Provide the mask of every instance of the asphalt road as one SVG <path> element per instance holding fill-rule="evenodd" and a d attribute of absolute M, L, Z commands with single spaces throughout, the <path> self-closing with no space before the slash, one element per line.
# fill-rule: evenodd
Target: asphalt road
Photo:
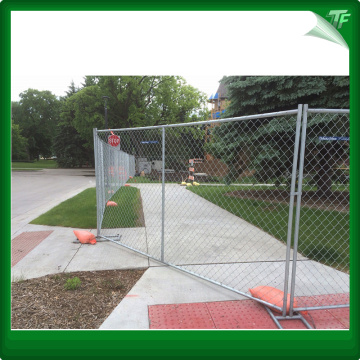
<path fill-rule="evenodd" d="M 93 169 L 45 169 L 38 171 L 13 171 L 11 175 L 11 214 L 12 236 L 16 235 L 27 224 L 35 218 L 65 200 L 72 197 L 87 188 L 91 187 L 95 187 L 95 174 Z"/>

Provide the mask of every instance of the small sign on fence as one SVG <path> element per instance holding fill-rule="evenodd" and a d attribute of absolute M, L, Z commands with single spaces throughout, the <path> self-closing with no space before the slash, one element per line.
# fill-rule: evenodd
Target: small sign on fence
<path fill-rule="evenodd" d="M 320 139 L 318 140 L 323 141 L 349 141 L 349 137 L 328 137 L 322 136 L 318 138 Z"/>
<path fill-rule="evenodd" d="M 108 144 L 114 147 L 118 147 L 120 144 L 120 137 L 116 135 L 113 134 L 108 137 Z"/>

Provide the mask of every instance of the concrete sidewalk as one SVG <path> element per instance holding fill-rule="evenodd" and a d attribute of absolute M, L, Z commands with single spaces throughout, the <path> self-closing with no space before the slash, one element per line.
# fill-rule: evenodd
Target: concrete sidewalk
<path fill-rule="evenodd" d="M 166 184 L 165 191 L 166 202 L 165 215 L 165 237 L 164 260 L 180 267 L 247 293 L 249 288 L 261 285 L 273 286 L 280 289 L 283 287 L 286 252 L 286 246 L 278 240 L 256 227 L 211 203 L 177 184 Z M 211 301 L 238 300 L 247 298 L 236 293 L 170 267 L 154 267 L 156 262 L 150 261 L 150 267 L 127 296 L 102 325 L 100 329 L 140 329 L 149 328 L 148 307 L 157 304 L 174 304 Z M 122 236 L 121 243 L 131 243 L 132 247 L 141 246 L 146 243 L 150 254 L 160 259 L 161 217 L 161 184 L 136 184 L 141 192 L 146 228 L 142 236 L 138 232 L 138 240 L 136 244 L 131 236 Z M 349 279 L 347 275 L 308 259 L 298 254 L 298 273 L 314 272 L 322 275 L 317 278 L 302 277 L 297 280 L 297 296 L 321 295 L 332 291 L 345 292 L 341 286 L 334 286 L 330 290 L 328 285 L 324 284 L 324 279 L 330 279 L 336 283 L 343 283 L 345 289 L 348 285 Z"/>
<path fill-rule="evenodd" d="M 34 172 L 12 172 L 12 240 L 18 239 L 28 244 L 33 242 L 34 246 L 26 255 L 20 254 L 20 258 L 12 268 L 11 273 L 12 280 L 27 279 L 63 272 L 104 270 L 138 268 L 148 268 L 141 280 L 121 304 L 126 307 L 130 306 L 131 315 L 126 322 L 122 317 L 118 318 L 119 308 L 114 309 L 114 315 L 107 320 L 106 328 L 127 329 L 149 329 L 147 310 L 147 304 L 180 301 L 233 300 L 243 298 L 234 293 L 164 265 L 111 242 L 98 242 L 95 246 L 79 244 L 71 228 L 66 228 L 28 224 L 30 221 L 65 200 L 72 197 L 87 188 L 95 186 L 95 179 L 91 169 L 82 169 L 66 170 L 58 169 L 50 170 L 46 169 Z M 130 299 L 140 301 L 141 306 L 134 301 L 126 302 Z M 37 242 L 43 233 L 45 238 Z M 86 229 L 94 233 L 96 229 Z M 136 297 L 132 296 L 134 292 L 138 293 Z M 130 314 L 126 310 L 125 317 Z"/>
<path fill-rule="evenodd" d="M 61 202 L 88 187 L 95 186 L 95 178 L 85 171 L 61 172 L 54 171 L 19 175 L 14 173 L 12 190 L 16 192 L 13 197 L 12 238 L 46 232 L 46 237 L 12 268 L 12 280 L 25 279 L 63 272 L 142 268 L 148 268 L 143 276 L 102 325 L 100 329 L 149 329 L 148 306 L 159 304 L 173 304 L 246 299 L 241 295 L 148 258 L 111 242 L 99 242 L 95 245 L 82 245 L 77 241 L 72 229 L 27 224 L 32 219 Z M 166 219 L 165 236 L 167 244 L 165 261 L 172 262 L 188 270 L 203 274 L 216 280 L 228 279 L 246 291 L 248 286 L 269 285 L 281 288 L 282 284 L 285 253 L 285 245 L 269 235 L 176 184 L 166 185 Z M 138 229 L 122 229 L 122 242 L 137 240 L 140 244 L 145 243 L 151 255 L 159 257 L 159 247 L 161 220 L 160 184 L 138 184 L 142 197 L 146 227 Z M 307 282 L 299 284 L 299 288 L 304 294 L 322 289 L 322 279 L 315 279 L 312 283 Z M 306 263 L 305 269 L 323 266 L 299 256 L 299 266 Z M 333 275 L 348 283 L 348 275 L 333 270 Z M 190 241 L 195 235 L 200 241 L 196 244 Z M 31 182 L 31 191 L 25 184 Z M 253 244 L 251 251 L 248 247 L 249 242 Z M 24 198 L 24 205 L 17 203 Z M 205 250 L 202 242 L 208 244 Z M 241 256 L 234 258 L 234 253 Z M 94 233 L 95 229 L 87 229 Z"/>
<path fill-rule="evenodd" d="M 49 231 L 54 231 L 23 258 L 12 269 L 12 281 L 23 280 L 63 272 L 148 268 L 143 276 L 129 293 L 114 310 L 112 314 L 106 319 L 100 329 L 149 329 L 148 306 L 155 304 L 213 301 L 238 300 L 245 298 L 235 293 L 157 262 L 111 242 L 99 242 L 95 245 L 73 243 L 77 241 L 72 228 L 61 228 L 28 224 L 23 229 L 22 234 L 28 234 Z"/>

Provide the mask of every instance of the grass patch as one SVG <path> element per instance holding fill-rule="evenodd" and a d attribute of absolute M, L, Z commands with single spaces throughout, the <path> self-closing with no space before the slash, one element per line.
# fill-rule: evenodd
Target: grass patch
<path fill-rule="evenodd" d="M 50 168 L 52 168 L 50 169 L 57 168 L 57 164 L 55 160 L 38 160 L 40 161 L 30 162 L 12 162 L 11 164 L 11 168 L 15 170 L 18 169 L 38 169 L 38 170 L 46 168 L 46 169 Z"/>
<path fill-rule="evenodd" d="M 134 187 L 122 187 L 112 196 L 111 201 L 115 202 L 119 205 L 115 207 L 106 207 L 104 214 L 102 225 L 102 229 L 109 228 L 119 228 L 140 227 L 144 226 L 144 222 L 140 190 Z"/>
<path fill-rule="evenodd" d="M 128 179 L 127 183 L 159 183 L 159 181 L 157 180 L 151 179 L 145 176 L 137 176 L 130 179 Z"/>
<path fill-rule="evenodd" d="M 96 188 L 89 188 L 77 195 L 61 203 L 52 209 L 32 221 L 31 224 L 67 227 L 89 229 L 93 229 L 97 227 L 96 204 Z M 114 195 L 111 200 L 118 203 L 118 207 L 107 207 L 105 211 L 103 223 L 102 227 L 112 228 L 133 227 L 142 226 L 142 205 L 141 201 L 140 190 L 132 187 L 121 187 Z"/>
<path fill-rule="evenodd" d="M 128 179 L 127 183 L 132 184 L 130 183 L 141 184 L 149 184 L 149 183 L 153 184 L 157 184 L 162 183 L 162 181 L 161 174 L 159 178 L 160 179 L 152 179 L 146 176 L 142 177 L 143 176 L 138 176 L 131 178 L 133 179 Z M 173 181 L 167 180 L 164 182 L 168 184 L 173 183 L 181 183 L 178 181 Z"/>
<path fill-rule="evenodd" d="M 32 221 L 31 224 L 32 224 L 67 227 L 82 228 L 87 229 L 96 228 L 96 192 L 95 188 L 89 188 L 75 196 L 61 203 Z"/>
<path fill-rule="evenodd" d="M 300 220 L 299 243 L 298 249 L 300 253 L 309 258 L 344 271 L 349 271 L 349 213 L 334 211 L 328 211 L 312 208 L 302 207 Z M 278 203 L 259 200 L 236 198 L 225 196 L 226 193 L 238 190 L 239 186 L 212 187 L 201 186 L 189 188 L 189 190 L 235 215 L 247 221 L 275 237 L 285 243 L 287 240 L 287 229 L 288 223 L 289 205 Z M 295 206 L 294 208 L 294 219 L 295 217 Z"/>

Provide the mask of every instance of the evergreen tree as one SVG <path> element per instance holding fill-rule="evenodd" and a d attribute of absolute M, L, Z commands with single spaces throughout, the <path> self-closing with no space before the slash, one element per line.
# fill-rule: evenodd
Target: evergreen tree
<path fill-rule="evenodd" d="M 343 76 L 229 76 L 220 80 L 226 84 L 230 103 L 224 116 L 229 117 L 266 113 L 293 109 L 297 108 L 298 104 L 308 104 L 310 108 L 324 108 L 335 109 L 349 108 L 349 77 Z"/>
<path fill-rule="evenodd" d="M 255 171 L 255 177 L 258 181 L 265 182 L 271 179 L 285 177 L 291 172 L 296 121 L 287 117 L 270 118 L 261 120 L 257 119 L 239 123 L 225 123 L 215 128 L 213 132 L 213 141 L 206 146 L 207 151 L 225 162 L 230 168 L 228 180 L 233 182 L 251 163 Z M 299 104 L 307 104 L 313 108 L 349 108 L 349 77 L 291 76 L 266 76 L 262 77 L 246 76 L 234 76 L 222 79 L 227 86 L 230 104 L 223 117 L 232 117 L 265 113 L 296 109 Z M 316 170 L 315 177 L 319 196 L 331 193 L 331 186 L 332 168 L 338 159 L 345 156 L 349 150 L 348 146 L 339 142 L 326 143 L 318 141 L 318 135 L 334 133 L 335 129 L 349 128 L 340 116 L 325 116 L 313 117 L 308 124 L 307 141 L 306 164 L 310 172 Z"/>

